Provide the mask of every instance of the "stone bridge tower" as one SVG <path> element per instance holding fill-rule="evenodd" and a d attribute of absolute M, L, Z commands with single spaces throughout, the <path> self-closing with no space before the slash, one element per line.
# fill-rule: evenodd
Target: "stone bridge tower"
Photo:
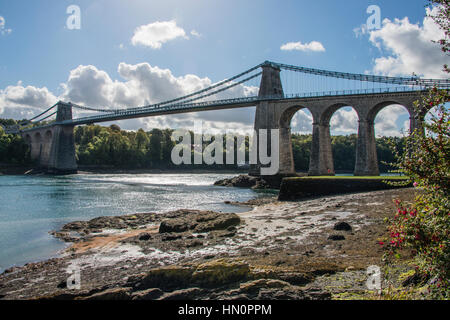
<path fill-rule="evenodd" d="M 75 151 L 74 134 L 74 127 L 69 125 L 62 125 L 61 122 L 72 119 L 72 108 L 71 104 L 59 102 L 57 108 L 56 124 L 30 129 L 22 132 L 22 136 L 30 146 L 31 150 L 31 159 L 36 162 L 38 167 L 44 170 L 48 173 L 57 174 L 69 174 L 77 172 L 77 167 Z"/>
<path fill-rule="evenodd" d="M 258 138 L 260 129 L 279 129 L 279 164 L 278 179 L 283 177 L 296 175 L 292 150 L 291 131 L 291 121 L 295 113 L 302 109 L 308 109 L 312 115 L 313 121 L 313 127 L 309 171 L 309 176 L 318 176 L 335 175 L 332 150 L 330 128 L 330 121 L 334 113 L 342 107 L 351 106 L 357 113 L 359 120 L 356 150 L 355 176 L 376 176 L 380 174 L 378 166 L 374 124 L 376 116 L 380 110 L 389 105 L 396 104 L 404 106 L 410 114 L 410 132 L 420 127 L 425 115 L 418 115 L 413 103 L 421 97 L 422 92 L 388 92 L 335 96 L 283 99 L 284 95 L 280 75 L 280 70 L 276 65 L 266 62 L 262 67 L 263 71 L 259 93 L 259 97 L 265 99 L 256 106 L 254 129 Z M 250 166 L 250 175 L 260 176 L 262 166 L 258 159 L 258 164 Z M 268 150 L 275 151 L 271 150 L 270 139 L 268 139 Z"/>

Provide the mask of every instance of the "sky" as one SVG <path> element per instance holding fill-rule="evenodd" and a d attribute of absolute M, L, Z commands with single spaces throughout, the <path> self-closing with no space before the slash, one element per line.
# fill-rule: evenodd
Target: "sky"
<path fill-rule="evenodd" d="M 96 107 L 134 107 L 166 100 L 203 88 L 241 72 L 266 60 L 295 65 L 338 71 L 396 76 L 409 76 L 413 73 L 429 78 L 445 78 L 441 66 L 450 61 L 431 40 L 437 40 L 442 33 L 426 15 L 425 0 L 348 0 L 344 1 L 324 0 L 307 1 L 299 0 L 214 0 L 69 0 L 0 0 L 0 117 L 20 119 L 31 117 L 60 100 Z M 254 120 L 254 108 L 246 108 L 145 118 L 117 122 L 121 127 L 128 130 L 163 128 L 190 128 L 196 120 L 203 120 L 206 128 L 211 130 L 232 129 L 238 131 L 251 130 Z M 399 135 L 408 125 L 408 115 L 402 106 L 394 105 L 381 110 L 376 121 L 376 135 Z M 357 114 L 350 108 L 342 108 L 336 112 L 331 121 L 332 134 L 351 134 L 357 131 Z M 309 112 L 299 111 L 291 122 L 293 132 L 310 133 L 312 120 Z M 381 26 L 368 31 L 367 19 L 374 14 L 366 11 L 373 4 L 379 7 Z M 70 19 L 74 11 L 68 9 L 72 4 L 79 8 L 80 28 L 71 28 L 77 20 Z M 253 87 L 241 87 L 243 94 L 255 93 Z"/>

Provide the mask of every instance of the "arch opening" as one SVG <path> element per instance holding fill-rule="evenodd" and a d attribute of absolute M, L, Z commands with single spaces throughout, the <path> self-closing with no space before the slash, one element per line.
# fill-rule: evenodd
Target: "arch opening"
<path fill-rule="evenodd" d="M 280 128 L 289 128 L 290 136 L 290 146 L 291 156 L 295 172 L 302 173 L 308 173 L 310 167 L 310 163 L 312 140 L 312 134 L 314 118 L 312 114 L 308 108 L 303 106 L 293 106 L 286 110 L 281 117 L 280 122 Z"/>
<path fill-rule="evenodd" d="M 45 142 L 47 143 L 51 142 L 52 138 L 52 133 L 49 129 L 47 132 L 46 130 L 45 137 Z"/>
<path fill-rule="evenodd" d="M 42 143 L 42 137 L 40 133 L 38 131 L 36 134 L 35 132 L 34 139 L 36 144 L 38 144 Z"/>
<path fill-rule="evenodd" d="M 392 170 L 397 169 L 387 164 L 395 162 L 395 158 L 388 141 L 392 141 L 395 143 L 397 150 L 401 150 L 403 148 L 404 140 L 411 130 L 413 125 L 411 119 L 411 110 L 404 106 L 395 102 L 385 102 L 372 109 L 369 119 L 373 119 L 378 167 L 381 174 L 387 174 Z"/>
<path fill-rule="evenodd" d="M 335 174 L 353 175 L 356 163 L 356 149 L 358 137 L 358 128 L 359 116 L 357 110 L 348 104 L 337 104 L 328 108 L 325 112 L 322 122 L 330 127 L 330 133 L 332 156 Z"/>

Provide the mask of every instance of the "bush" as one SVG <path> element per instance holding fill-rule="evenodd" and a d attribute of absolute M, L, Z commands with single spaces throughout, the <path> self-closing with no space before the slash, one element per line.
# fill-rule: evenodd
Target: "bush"
<path fill-rule="evenodd" d="M 396 255 L 399 249 L 406 248 L 411 249 L 416 266 L 416 273 L 424 279 L 428 279 L 429 289 L 433 298 L 450 298 L 449 278 L 450 274 L 450 242 L 449 238 L 450 222 L 449 180 L 450 176 L 450 157 L 449 126 L 450 122 L 449 113 L 445 105 L 449 100 L 448 91 L 440 91 L 435 88 L 415 106 L 420 114 L 425 114 L 424 110 L 428 110 L 434 107 L 438 109 L 430 124 L 423 122 L 424 130 L 417 130 L 406 138 L 405 150 L 403 154 L 396 153 L 397 163 L 399 170 L 409 176 L 416 188 L 420 191 L 416 197 L 414 204 L 409 206 L 396 199 L 397 213 L 390 221 L 390 241 L 386 258 L 387 263 L 391 261 L 391 257 Z"/>

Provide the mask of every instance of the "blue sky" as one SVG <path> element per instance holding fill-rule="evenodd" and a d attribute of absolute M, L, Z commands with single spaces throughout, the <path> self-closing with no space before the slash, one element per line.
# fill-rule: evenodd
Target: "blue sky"
<path fill-rule="evenodd" d="M 354 30 L 364 24 L 369 16 L 366 12 L 368 5 L 378 5 L 381 10 L 381 18 L 389 20 L 399 28 L 414 25 L 423 28 L 426 0 L 386 0 L 382 1 L 348 0 L 344 1 L 318 0 L 313 1 L 201 0 L 128 1 L 122 0 L 73 0 L 67 1 L 45 0 L 34 1 L 22 0 L 0 0 L 0 15 L 4 22 L 0 30 L 0 117 L 11 116 L 19 117 L 36 112 L 37 104 L 32 103 L 30 108 L 6 96 L 14 91 L 7 86 L 34 87 L 42 97 L 42 89 L 47 88 L 50 97 L 73 97 L 68 91 L 75 84 L 70 81 L 70 72 L 81 66 L 92 66 L 91 73 L 101 72 L 113 82 L 137 81 L 135 77 L 124 79 L 118 68 L 121 63 L 131 66 L 146 63 L 153 67 L 170 70 L 171 76 L 178 78 L 190 74 L 215 82 L 231 76 L 266 60 L 271 60 L 284 63 L 325 69 L 359 73 L 389 73 L 392 68 L 374 59 L 391 56 L 401 59 L 402 52 L 396 53 L 392 43 L 396 39 L 388 39 L 387 31 L 378 35 L 379 49 L 370 38 L 370 32 L 357 36 Z M 136 29 L 153 23 L 174 21 L 177 30 L 182 29 L 185 34 L 163 43 L 157 48 L 132 42 Z M 81 30 L 69 30 L 66 26 L 67 15 L 66 8 L 73 3 L 81 8 Z M 321 43 L 325 51 L 288 51 L 279 49 L 282 45 L 291 42 L 306 44 L 313 41 Z M 130 128 L 177 125 L 169 120 L 146 120 L 128 123 Z M 427 71 L 401 68 L 395 73 L 415 73 L 430 75 Z M 82 97 L 78 94 L 78 102 L 103 101 Z M 245 117 L 247 125 L 252 116 L 250 110 Z M 409 22 L 393 22 L 407 17 Z M 405 121 L 404 117 L 397 120 L 399 125 Z M 43 101 L 51 101 L 49 97 L 44 96 Z M 85 67 L 79 74 L 88 72 Z M 139 102 L 138 98 L 127 101 Z M 13 112 L 11 105 L 18 109 Z M 185 119 L 181 116 L 173 119 Z"/>

